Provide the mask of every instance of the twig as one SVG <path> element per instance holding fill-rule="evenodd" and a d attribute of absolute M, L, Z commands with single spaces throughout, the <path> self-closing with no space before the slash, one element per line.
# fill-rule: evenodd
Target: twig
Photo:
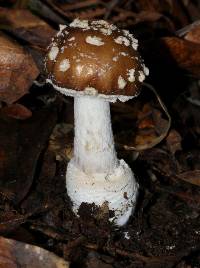
<path fill-rule="evenodd" d="M 104 16 L 105 21 L 106 20 L 106 18 L 107 20 L 110 15 L 112 11 L 115 7 L 117 5 L 119 5 L 117 4 L 121 1 L 119 0 L 112 0 L 107 6 L 107 10 Z"/>
<path fill-rule="evenodd" d="M 103 249 L 103 251 L 111 253 L 115 255 L 117 254 L 121 256 L 136 259 L 144 263 L 164 263 L 168 261 L 174 261 L 182 257 L 183 254 L 179 254 L 182 256 L 154 256 L 150 257 L 144 256 L 136 252 L 132 252 L 124 250 L 118 248 L 108 247 L 103 247 L 101 250 Z M 97 250 L 99 249 L 98 245 L 94 244 L 84 244 L 84 248 L 85 247 L 88 249 Z"/>

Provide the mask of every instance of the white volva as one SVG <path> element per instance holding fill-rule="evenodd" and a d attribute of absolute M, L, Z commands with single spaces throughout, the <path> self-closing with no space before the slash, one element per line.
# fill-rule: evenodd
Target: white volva
<path fill-rule="evenodd" d="M 125 224 L 131 215 L 135 205 L 137 194 L 138 185 L 131 170 L 124 160 L 118 160 L 115 151 L 110 115 L 110 105 L 107 100 L 93 96 L 76 96 L 74 101 L 75 127 L 74 152 L 74 156 L 69 163 L 67 169 L 66 181 L 68 194 L 73 202 L 73 208 L 76 214 L 82 202 L 93 203 L 98 206 L 100 206 L 106 203 L 108 204 L 110 210 L 114 210 L 115 216 L 112 220 L 118 225 L 120 226 Z"/>

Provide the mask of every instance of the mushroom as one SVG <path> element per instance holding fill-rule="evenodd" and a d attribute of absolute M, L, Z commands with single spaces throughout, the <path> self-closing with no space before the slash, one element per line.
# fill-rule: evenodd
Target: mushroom
<path fill-rule="evenodd" d="M 124 102 L 138 95 L 140 91 L 140 86 L 148 72 L 140 56 L 137 51 L 138 41 L 126 30 L 120 30 L 114 25 L 102 20 L 91 21 L 75 19 L 69 26 L 62 26 L 49 47 L 45 62 L 46 70 L 48 75 L 47 82 L 53 85 L 54 88 L 65 95 L 74 97 L 74 116 L 75 124 L 74 153 L 73 157 L 68 164 L 66 176 L 66 182 L 67 192 L 73 204 L 73 209 L 76 215 L 82 202 L 102 206 L 108 203 L 108 209 L 114 211 L 114 217 L 111 219 L 116 225 L 121 226 L 127 222 L 134 209 L 138 191 L 138 184 L 131 169 L 123 159 L 118 160 L 115 149 L 110 116 L 110 102 L 115 102 L 118 100 Z"/>

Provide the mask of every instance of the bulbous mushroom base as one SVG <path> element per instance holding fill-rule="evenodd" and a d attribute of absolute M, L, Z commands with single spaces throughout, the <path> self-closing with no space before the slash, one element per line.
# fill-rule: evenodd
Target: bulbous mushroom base
<path fill-rule="evenodd" d="M 138 185 L 135 179 L 132 171 L 129 167 L 124 160 L 119 160 L 119 164 L 117 168 L 115 168 L 112 174 L 102 173 L 97 173 L 87 174 L 78 168 L 73 158 L 69 163 L 67 170 L 66 181 L 67 191 L 70 198 L 73 203 L 73 211 L 77 214 L 79 208 L 82 202 L 91 204 L 93 203 L 98 206 L 102 206 L 106 201 L 110 210 L 114 211 L 114 217 L 109 220 L 120 226 L 126 224 L 135 207 L 137 197 L 138 189 Z"/>

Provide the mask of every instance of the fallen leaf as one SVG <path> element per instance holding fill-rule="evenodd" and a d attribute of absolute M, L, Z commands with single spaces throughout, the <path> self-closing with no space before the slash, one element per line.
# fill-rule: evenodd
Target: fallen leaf
<path fill-rule="evenodd" d="M 37 67 L 30 54 L 29 54 L 18 44 L 8 37 L 2 33 L 0 33 L 0 74 L 1 78 L 0 85 L 0 100 L 10 104 L 14 102 L 27 93 L 34 80 L 38 76 L 39 72 Z"/>
<path fill-rule="evenodd" d="M 6 212 L 1 212 L 0 215 L 1 220 L 0 223 L 0 234 L 4 235 L 12 232 L 18 228 L 21 224 L 25 223 L 28 218 L 29 215 L 21 215 L 15 211 L 4 211 Z"/>
<path fill-rule="evenodd" d="M 54 1 L 49 1 L 47 0 L 44 2 L 45 1 L 35 0 L 29 0 L 29 3 L 28 3 L 30 10 L 31 10 L 36 14 L 37 14 L 41 17 L 51 21 L 58 25 L 61 24 L 67 24 L 65 23 L 69 22 L 64 19 L 63 20 L 63 16 L 60 16 L 57 11 L 56 9 L 56 13 L 51 7 L 52 7 L 51 4 L 53 5 Z M 46 2 L 48 1 L 48 3 Z"/>
<path fill-rule="evenodd" d="M 59 188 L 58 184 L 56 187 L 52 187 L 53 184 L 55 186 L 55 178 L 57 169 L 56 162 L 56 158 L 54 154 L 47 149 L 44 154 L 42 164 L 41 162 L 40 172 L 36 181 L 35 179 L 34 189 L 31 189 L 29 193 L 24 200 L 23 200 L 21 204 L 21 208 L 25 211 L 30 213 L 36 210 L 48 211 L 51 207 L 51 214 L 53 211 L 52 207 L 56 207 L 56 213 L 58 210 L 58 205 L 56 201 L 56 197 L 54 196 L 58 196 L 61 191 L 63 194 L 63 189 L 65 189 L 65 185 Z M 51 225 L 52 227 L 52 222 L 47 222 Z M 52 217 L 47 218 L 51 221 Z"/>
<path fill-rule="evenodd" d="M 27 108 L 24 106 L 20 104 L 16 103 L 17 104 L 13 104 L 8 106 L 3 107 L 0 111 L 1 114 L 17 119 L 24 120 L 30 118 L 32 116 L 32 112 Z"/>
<path fill-rule="evenodd" d="M 133 11 L 124 10 L 120 8 L 116 8 L 116 11 L 120 13 L 118 15 L 113 17 L 113 21 L 114 23 L 118 23 L 119 21 L 123 21 L 130 18 L 134 19 L 134 24 L 140 23 L 143 22 L 153 22 L 157 21 L 162 18 L 166 18 L 165 17 L 163 14 L 153 11 L 145 11 L 145 10 L 138 13 L 132 12 Z"/>
<path fill-rule="evenodd" d="M 36 16 L 32 14 L 29 10 L 23 9 L 18 9 L 0 8 L 0 27 L 4 29 L 8 30 L 17 37 L 26 41 L 30 44 L 36 46 L 43 48 L 46 48 L 49 43 L 50 43 L 51 39 L 55 34 L 56 31 L 43 20 Z"/>
<path fill-rule="evenodd" d="M 187 17 L 190 18 L 190 21 L 194 21 L 199 19 L 200 17 L 200 13 L 199 6 L 195 6 L 197 5 L 192 1 L 188 1 L 186 8 L 187 12 Z"/>
<path fill-rule="evenodd" d="M 194 185 L 199 186 L 200 186 L 200 170 L 193 170 L 191 171 L 187 171 L 177 175 L 178 178 L 187 182 Z"/>
<path fill-rule="evenodd" d="M 161 54 L 161 56 L 159 52 L 158 58 L 160 56 L 164 59 L 168 62 L 171 57 L 171 62 L 172 64 L 172 59 L 178 66 L 178 67 L 183 69 L 187 71 L 198 78 L 200 77 L 200 45 L 196 43 L 185 40 L 175 37 L 165 37 L 161 39 L 160 48 Z M 161 49 L 162 46 L 162 51 Z"/>
<path fill-rule="evenodd" d="M 24 121 L 18 120 L 0 115 L 0 157 L 2 158 L 2 162 L 0 165 L 0 192 L 5 193 L 13 196 L 12 200 L 15 204 L 21 201 L 27 194 L 32 184 L 36 169 L 39 156 L 44 149 L 48 141 L 49 137 L 57 119 L 57 108 L 55 103 L 46 107 L 34 112 L 32 117 Z"/>
<path fill-rule="evenodd" d="M 69 263 L 67 262 L 63 259 L 48 251 L 41 248 L 40 247 L 9 239 L 3 238 L 5 237 L 0 237 L 0 268 L 19 268 L 19 267 L 23 268 L 27 267 L 36 268 L 69 268 Z"/>
<path fill-rule="evenodd" d="M 88 254 L 86 262 L 86 268 L 92 268 L 90 267 L 97 268 L 112 268 L 114 267 L 110 264 L 106 263 L 102 261 L 99 254 L 94 251 L 92 251 Z"/>
<path fill-rule="evenodd" d="M 200 44 L 200 21 L 197 22 L 199 22 L 198 26 L 197 24 L 190 30 L 192 31 L 190 31 L 184 36 L 185 40 L 186 40 Z"/>
<path fill-rule="evenodd" d="M 56 125 L 50 137 L 49 144 L 49 150 L 55 154 L 57 160 L 61 160 L 68 161 L 72 158 L 73 154 L 73 146 L 74 130 L 73 132 L 74 126 L 71 124 L 61 123 Z"/>
<path fill-rule="evenodd" d="M 181 150 L 182 148 L 181 143 L 182 139 L 179 133 L 174 129 L 172 129 L 169 133 L 166 139 L 166 143 L 170 152 L 173 154 L 177 153 L 176 152 Z"/>
<path fill-rule="evenodd" d="M 55 1 L 46 0 L 46 1 L 50 7 L 62 16 L 69 19 L 81 18 L 82 19 L 89 19 L 103 17 L 106 11 L 106 5 L 102 2 L 104 1 L 84 1 L 84 3 L 80 3 L 80 1 L 75 2 L 74 0 L 73 3 L 62 3 Z"/>
<path fill-rule="evenodd" d="M 182 135 L 188 135 L 188 133 L 193 133 L 198 136 L 200 133 L 200 115 L 199 110 L 200 104 L 198 95 L 199 90 L 197 87 L 197 90 L 192 90 L 189 96 L 185 97 L 184 95 L 180 95 L 174 103 L 173 105 L 173 109 L 175 110 L 178 115 L 180 122 L 181 120 Z M 196 149 L 198 149 L 199 144 L 200 140 L 198 138 L 196 141 Z M 190 122 L 189 124 L 187 123 Z"/>
<path fill-rule="evenodd" d="M 152 86 L 146 84 L 146 87 L 152 92 L 144 92 L 136 99 L 138 100 L 128 101 L 136 108 L 131 110 L 130 108 L 127 110 L 128 104 L 121 104 L 124 108 L 123 115 L 118 114 L 118 120 L 121 126 L 115 127 L 117 128 L 124 129 L 116 133 L 116 138 L 117 144 L 120 148 L 122 147 L 126 150 L 131 150 L 140 151 L 148 149 L 153 147 L 162 141 L 166 136 L 168 132 L 171 125 L 171 119 L 169 114 L 164 104 Z M 164 118 L 164 114 L 168 118 L 166 119 Z M 124 115 L 124 111 L 128 112 Z M 161 112 L 160 107 L 163 111 Z"/>
<path fill-rule="evenodd" d="M 158 173 L 164 176 L 170 177 L 171 176 L 175 176 L 177 173 L 177 167 L 175 162 L 174 161 L 174 160 L 169 153 L 163 150 L 156 147 L 153 148 L 140 153 L 139 158 L 143 161 L 147 162 L 151 167 L 151 169 L 157 173 L 158 175 Z"/>
<path fill-rule="evenodd" d="M 198 20 L 182 28 L 177 31 L 176 30 L 176 35 L 180 37 L 182 37 L 186 40 L 196 43 L 200 44 L 200 20 Z"/>

